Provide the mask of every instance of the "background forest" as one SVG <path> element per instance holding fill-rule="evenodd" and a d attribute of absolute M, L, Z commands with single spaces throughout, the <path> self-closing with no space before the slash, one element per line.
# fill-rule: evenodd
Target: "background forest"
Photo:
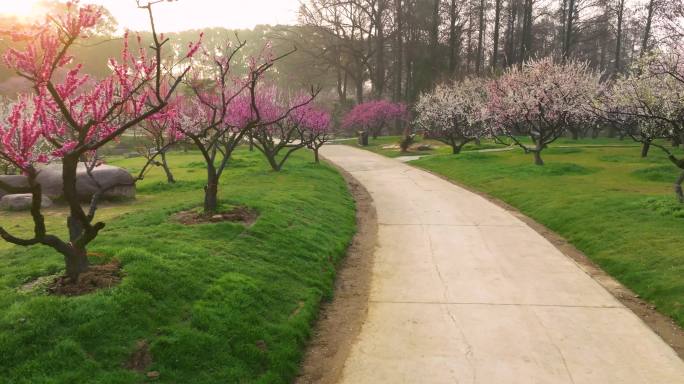
<path fill-rule="evenodd" d="M 299 25 L 260 25 L 251 30 L 205 29 L 204 47 L 209 49 L 228 38 L 234 40 L 237 36 L 248 43 L 241 53 L 247 58 L 270 42 L 276 52 L 285 52 L 295 47 L 298 51 L 278 63 L 270 78 L 279 85 L 296 89 L 313 85 L 322 87 L 321 98 L 345 107 L 372 98 L 390 98 L 396 101 L 414 102 L 420 94 L 443 80 L 475 75 L 488 76 L 501 73 L 505 68 L 518 65 L 531 58 L 553 56 L 587 61 L 591 67 L 608 76 L 625 71 L 632 61 L 650 50 L 678 40 L 684 31 L 682 24 L 684 5 L 680 0 L 345 0 L 303 0 L 299 12 Z M 121 50 L 120 31 L 115 20 L 109 15 L 99 26 L 97 39 L 73 48 L 77 60 L 84 63 L 84 71 L 102 77 L 109 72 L 104 61 L 95 58 L 116 56 Z M 28 85 L 4 66 L 0 71 L 0 94 L 11 96 Z M 168 34 L 177 53 L 198 35 L 197 29 Z M 6 18 L 0 20 L 0 29 L 10 29 L 17 20 Z M 64 6 L 47 0 L 47 7 Z M 149 33 L 141 33 L 143 39 L 149 39 Z M 3 41 L 5 47 L 15 43 Z"/>

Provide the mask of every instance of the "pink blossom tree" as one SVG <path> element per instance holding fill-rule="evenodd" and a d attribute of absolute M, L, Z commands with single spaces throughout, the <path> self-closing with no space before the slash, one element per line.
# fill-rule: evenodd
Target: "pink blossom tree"
<path fill-rule="evenodd" d="M 181 108 L 181 101 L 179 96 L 175 96 L 168 104 L 167 106 L 157 113 L 151 116 L 139 125 L 144 132 L 147 140 L 151 145 L 140 145 L 137 149 L 138 153 L 146 159 L 147 161 L 141 172 L 141 178 L 146 170 L 150 165 L 161 166 L 170 185 L 176 182 L 167 159 L 167 152 L 174 146 L 180 142 L 185 138 L 181 128 L 182 119 Z M 160 157 L 160 161 L 156 160 Z"/>
<path fill-rule="evenodd" d="M 299 95 L 295 97 L 291 97 L 275 87 L 270 87 L 260 94 L 260 98 L 257 102 L 257 106 L 262 115 L 263 121 L 273 121 L 269 124 L 263 124 L 255 128 L 253 132 L 254 145 L 265 157 L 274 171 L 280 171 L 290 155 L 296 151 L 309 146 L 311 137 L 308 130 L 320 127 L 322 117 L 311 103 L 312 99 L 317 95 L 318 91 L 312 89 L 309 95 Z M 315 150 L 316 157 L 318 149 Z"/>
<path fill-rule="evenodd" d="M 487 114 L 491 120 L 490 133 L 495 137 L 506 136 L 527 153 L 533 153 L 536 165 L 543 165 L 541 153 L 547 146 L 565 134 L 571 126 L 583 124 L 594 118 L 589 108 L 597 91 L 599 82 L 598 76 L 588 68 L 587 64 L 571 61 L 557 63 L 550 57 L 527 62 L 521 69 L 513 68 L 508 70 L 499 78 L 490 82 L 488 88 L 488 101 Z M 528 136 L 533 143 L 533 147 L 526 146 L 515 137 L 520 134 Z"/>
<path fill-rule="evenodd" d="M 342 123 L 342 127 L 346 129 L 350 129 L 354 128 L 358 129 L 369 130 L 374 139 L 378 137 L 384 128 L 391 122 L 397 119 L 404 120 L 408 120 L 408 113 L 406 105 L 402 103 L 397 103 L 386 100 L 374 100 L 363 103 L 357 105 L 348 112 L 345 116 Z"/>
<path fill-rule="evenodd" d="M 73 65 L 69 50 L 76 42 L 89 36 L 101 16 L 100 7 L 69 2 L 65 13 L 47 16 L 44 22 L 12 34 L 13 38 L 25 40 L 27 45 L 22 50 L 8 49 L 4 56 L 5 63 L 32 84 L 35 94 L 20 96 L 0 130 L 0 157 L 14 166 L 27 176 L 28 187 L 16 188 L 1 182 L 0 187 L 12 193 L 30 193 L 32 197 L 31 215 L 34 223 L 33 237 L 23 238 L 11 234 L 4 228 L 0 228 L 0 236 L 5 240 L 16 245 L 29 246 L 41 244 L 52 248 L 64 256 L 67 276 L 74 282 L 88 267 L 87 246 L 105 226 L 103 222 L 95 221 L 96 201 L 92 201 L 88 211 L 82 207 L 76 189 L 76 175 L 80 160 L 94 152 L 126 131 L 161 111 L 167 104 L 188 69 L 180 70 L 173 76 L 175 64 L 162 65 L 162 50 L 167 40 L 157 35 L 152 15 L 152 2 L 139 6 L 147 10 L 151 21 L 153 41 L 150 56 L 142 46 L 133 54 L 125 37 L 121 59 L 108 61 L 113 74 L 99 81 L 81 73 L 81 65 Z M 41 210 L 41 186 L 36 181 L 38 164 L 61 160 L 64 198 L 70 209 L 67 220 L 68 240 L 48 232 Z M 57 71 L 66 71 L 65 79 L 59 84 L 54 81 Z M 188 53 L 189 57 L 198 47 L 194 43 Z"/>
<path fill-rule="evenodd" d="M 314 160 L 316 163 L 320 163 L 319 152 L 320 148 L 331 140 L 332 115 L 326 110 L 312 105 L 308 105 L 303 107 L 303 111 L 298 114 L 301 116 L 300 121 L 301 129 L 304 131 L 304 135 L 307 147 L 314 152 Z"/>
<path fill-rule="evenodd" d="M 265 74 L 273 67 L 274 63 L 292 53 L 291 51 L 279 56 L 274 55 L 269 43 L 256 55 L 248 58 L 246 64 L 246 75 L 236 74 L 233 69 L 241 63 L 238 57 L 246 43 L 238 39 L 236 45 L 228 44 L 211 52 L 202 51 L 202 60 L 187 82 L 193 94 L 184 101 L 181 130 L 185 136 L 193 142 L 200 152 L 206 164 L 207 182 L 205 186 L 204 213 L 208 215 L 216 212 L 218 208 L 218 187 L 222 174 L 228 165 L 232 155 L 244 138 L 253 136 L 255 129 L 272 125 L 287 117 L 293 108 L 278 108 L 272 99 L 270 88 L 263 85 Z"/>
<path fill-rule="evenodd" d="M 484 129 L 486 122 L 486 88 L 483 80 L 476 78 L 467 78 L 459 82 L 438 85 L 431 93 L 422 94 L 415 107 L 417 116 L 415 123 L 425 131 L 427 136 L 443 142 L 452 147 L 453 154 L 458 154 L 466 143 L 479 140 L 484 134 Z"/>

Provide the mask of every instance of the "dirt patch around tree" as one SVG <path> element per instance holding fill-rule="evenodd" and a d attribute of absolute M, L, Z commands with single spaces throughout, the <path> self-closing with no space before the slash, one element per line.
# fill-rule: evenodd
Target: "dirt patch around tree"
<path fill-rule="evenodd" d="M 572 260 L 588 275 L 598 283 L 626 307 L 639 317 L 642 321 L 658 335 L 684 360 L 684 330 L 669 317 L 659 312 L 653 305 L 642 299 L 636 294 L 616 280 L 560 235 L 522 213 L 516 208 L 501 200 L 486 193 L 479 191 L 468 186 L 426 169 L 415 167 L 422 170 L 480 196 L 508 211 L 544 237 L 566 256 Z"/>
<path fill-rule="evenodd" d="M 207 214 L 203 212 L 195 210 L 181 211 L 172 216 L 174 221 L 187 225 L 194 225 L 199 224 L 224 222 L 224 221 L 240 223 L 246 226 L 250 226 L 254 224 L 258 218 L 259 215 L 257 211 L 245 206 L 236 206 L 228 211 L 211 214 Z"/>
<path fill-rule="evenodd" d="M 378 226 L 376 213 L 371 196 L 365 188 L 347 172 L 338 168 L 346 180 L 348 187 L 356 202 L 356 215 L 357 231 L 343 261 L 339 264 L 335 286 L 334 300 L 322 304 L 318 319 L 311 339 L 300 369 L 296 384 L 329 384 L 336 383 L 342 375 L 343 367 L 367 317 L 374 251 L 376 246 Z"/>
<path fill-rule="evenodd" d="M 122 280 L 121 265 L 116 259 L 106 264 L 96 265 L 91 265 L 86 272 L 81 273 L 76 283 L 72 282 L 67 276 L 59 276 L 46 286 L 46 290 L 50 295 L 73 296 L 77 296 L 87 294 L 100 289 L 110 288 L 118 284 Z"/>

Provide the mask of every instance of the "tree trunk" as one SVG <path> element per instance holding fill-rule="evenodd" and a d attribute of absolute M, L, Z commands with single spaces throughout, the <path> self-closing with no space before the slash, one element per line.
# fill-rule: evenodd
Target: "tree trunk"
<path fill-rule="evenodd" d="M 473 13 L 472 4 L 468 3 L 468 27 L 466 36 L 466 40 L 467 44 L 466 53 L 465 74 L 471 73 L 470 72 L 472 57 L 472 44 L 473 22 Z"/>
<path fill-rule="evenodd" d="M 641 48 L 640 53 L 640 57 L 643 57 L 644 53 L 648 51 L 648 43 L 650 38 L 651 28 L 654 11 L 655 4 L 655 0 L 650 0 L 647 9 L 647 17 L 645 25 Z"/>
<path fill-rule="evenodd" d="M 569 59 L 571 52 L 571 44 L 572 46 L 574 36 L 573 35 L 575 11 L 576 5 L 576 0 L 568 0 L 567 19 L 567 27 L 565 33 L 565 39 L 563 47 L 563 59 Z"/>
<path fill-rule="evenodd" d="M 211 166 L 208 170 L 207 184 L 204 189 L 205 190 L 204 209 L 204 214 L 212 214 L 217 212 L 218 208 L 218 178 L 214 169 Z"/>
<path fill-rule="evenodd" d="M 377 139 L 377 137 L 381 134 L 384 127 L 384 123 L 380 125 L 372 128 L 371 130 L 372 136 L 373 139 Z"/>
<path fill-rule="evenodd" d="M 523 15 L 523 22 L 521 34 L 519 64 L 522 68 L 523 63 L 527 60 L 532 41 L 533 9 L 533 0 L 524 0 Z"/>
<path fill-rule="evenodd" d="M 162 166 L 167 178 L 167 183 L 171 184 L 175 183 L 175 179 L 172 173 L 168 164 L 165 151 L 161 152 Z"/>
<path fill-rule="evenodd" d="M 532 152 L 534 156 L 534 161 L 535 165 L 543 166 L 544 164 L 543 160 L 541 156 L 541 150 L 537 149 L 535 150 L 532 151 Z"/>
<path fill-rule="evenodd" d="M 277 161 L 275 157 L 275 155 L 266 154 L 265 158 L 266 157 L 269 164 L 272 168 L 272 170 L 276 172 L 280 171 L 281 167 L 279 163 Z"/>
<path fill-rule="evenodd" d="M 314 155 L 314 159 L 316 164 L 320 163 L 319 154 L 319 148 L 315 147 L 313 149 Z"/>
<path fill-rule="evenodd" d="M 533 138 L 533 142 L 535 142 L 535 148 L 530 150 L 533 153 L 535 166 L 536 165 L 543 166 L 544 162 L 541 156 L 541 153 L 545 146 L 541 141 L 541 139 L 537 139 L 539 140 Z"/>
<path fill-rule="evenodd" d="M 363 78 L 362 74 L 357 75 L 359 76 L 356 80 L 356 94 L 357 104 L 359 104 L 363 103 Z"/>
<path fill-rule="evenodd" d="M 65 259 L 66 271 L 66 275 L 72 282 L 76 283 L 81 273 L 87 271 L 89 267 L 89 262 L 87 257 L 87 253 L 86 249 L 79 249 L 75 247 L 69 247 L 70 251 L 63 253 Z"/>
<path fill-rule="evenodd" d="M 336 85 L 339 103 L 344 104 L 346 100 L 344 95 L 343 88 L 343 82 L 342 71 L 338 66 L 336 69 L 337 82 Z"/>
<path fill-rule="evenodd" d="M 682 184 L 684 181 L 684 170 L 679 176 L 675 182 L 674 187 L 675 193 L 680 203 L 684 203 L 684 193 L 682 189 Z"/>
<path fill-rule="evenodd" d="M 504 59 L 504 66 L 506 67 L 510 66 L 515 63 L 515 44 L 516 24 L 518 8 L 514 1 L 508 1 L 508 12 L 505 43 L 504 52 L 505 50 Z"/>
<path fill-rule="evenodd" d="M 671 144 L 673 148 L 678 148 L 681 143 L 682 143 L 681 140 L 680 136 L 676 135 L 674 135 L 671 140 Z"/>
<path fill-rule="evenodd" d="M 619 0 L 618 4 L 617 15 L 617 24 L 616 41 L 615 64 L 615 72 L 620 73 L 622 69 L 621 66 L 621 54 L 622 50 L 621 46 L 622 42 L 622 29 L 625 0 Z"/>
<path fill-rule="evenodd" d="M 403 58 L 403 37 L 404 29 L 402 19 L 402 12 L 401 0 L 395 0 L 396 36 L 396 40 L 395 42 L 396 46 L 394 60 L 394 100 L 399 102 L 402 98 Z"/>
<path fill-rule="evenodd" d="M 375 44 L 376 42 L 375 53 L 376 58 L 375 75 L 375 80 L 373 85 L 375 96 L 379 98 L 383 96 L 385 87 L 385 60 L 384 49 L 385 41 L 383 20 L 383 16 L 385 12 L 385 0 L 379 0 L 378 3 L 377 13 L 375 23 L 376 35 Z"/>
<path fill-rule="evenodd" d="M 452 75 L 456 72 L 456 48 L 457 44 L 456 27 L 456 19 L 457 15 L 456 8 L 456 0 L 450 0 L 449 16 L 450 20 L 449 29 L 449 74 Z"/>
<path fill-rule="evenodd" d="M 475 69 L 477 74 L 481 73 L 483 62 L 484 44 L 485 22 L 485 0 L 480 0 L 479 12 L 478 35 L 478 42 L 476 54 L 476 67 Z"/>
<path fill-rule="evenodd" d="M 439 51 L 439 27 L 441 23 L 439 10 L 440 0 L 433 0 L 432 18 L 432 22 L 430 32 L 430 44 L 431 62 L 433 70 L 432 79 L 434 79 L 439 72 L 440 68 Z"/>
<path fill-rule="evenodd" d="M 496 71 L 498 63 L 499 41 L 500 19 L 502 4 L 502 0 L 496 0 L 495 7 L 494 32 L 493 35 L 493 48 L 492 53 L 491 64 L 492 72 Z"/>
<path fill-rule="evenodd" d="M 567 6 L 568 0 L 562 0 L 560 3 L 561 8 L 560 11 L 560 28 L 558 40 L 556 43 L 558 47 L 563 47 L 565 43 L 565 37 L 567 17 Z"/>
<path fill-rule="evenodd" d="M 65 156 L 62 160 L 62 175 L 64 198 L 70 207 L 70 213 L 67 219 L 67 223 L 70 242 L 68 247 L 60 251 L 65 258 L 65 262 L 67 275 L 72 282 L 77 282 L 80 274 L 88 269 L 89 263 L 85 246 L 77 247 L 75 244 L 79 238 L 84 235 L 84 224 L 78 218 L 82 213 L 76 187 L 77 173 L 79 158 L 76 156 Z"/>
<path fill-rule="evenodd" d="M 642 158 L 646 158 L 648 155 L 651 144 L 647 141 L 648 142 L 643 142 L 641 152 L 641 156 Z"/>
<path fill-rule="evenodd" d="M 345 103 L 347 102 L 347 98 L 348 82 L 349 75 L 345 70 L 343 78 L 343 99 Z"/>

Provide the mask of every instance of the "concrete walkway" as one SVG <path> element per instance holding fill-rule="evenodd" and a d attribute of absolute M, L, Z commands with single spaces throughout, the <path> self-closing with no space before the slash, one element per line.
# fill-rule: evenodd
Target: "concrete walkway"
<path fill-rule="evenodd" d="M 413 383 L 468 383 L 507 384 L 518 383 L 673 384 L 684 383 L 684 364 L 673 351 L 639 319 L 544 238 L 505 210 L 476 195 L 428 173 L 370 152 L 341 145 L 323 147 L 325 157 L 348 171 L 368 189 L 376 204 L 379 227 L 367 319 L 345 365 L 341 382 L 350 384 Z"/>

